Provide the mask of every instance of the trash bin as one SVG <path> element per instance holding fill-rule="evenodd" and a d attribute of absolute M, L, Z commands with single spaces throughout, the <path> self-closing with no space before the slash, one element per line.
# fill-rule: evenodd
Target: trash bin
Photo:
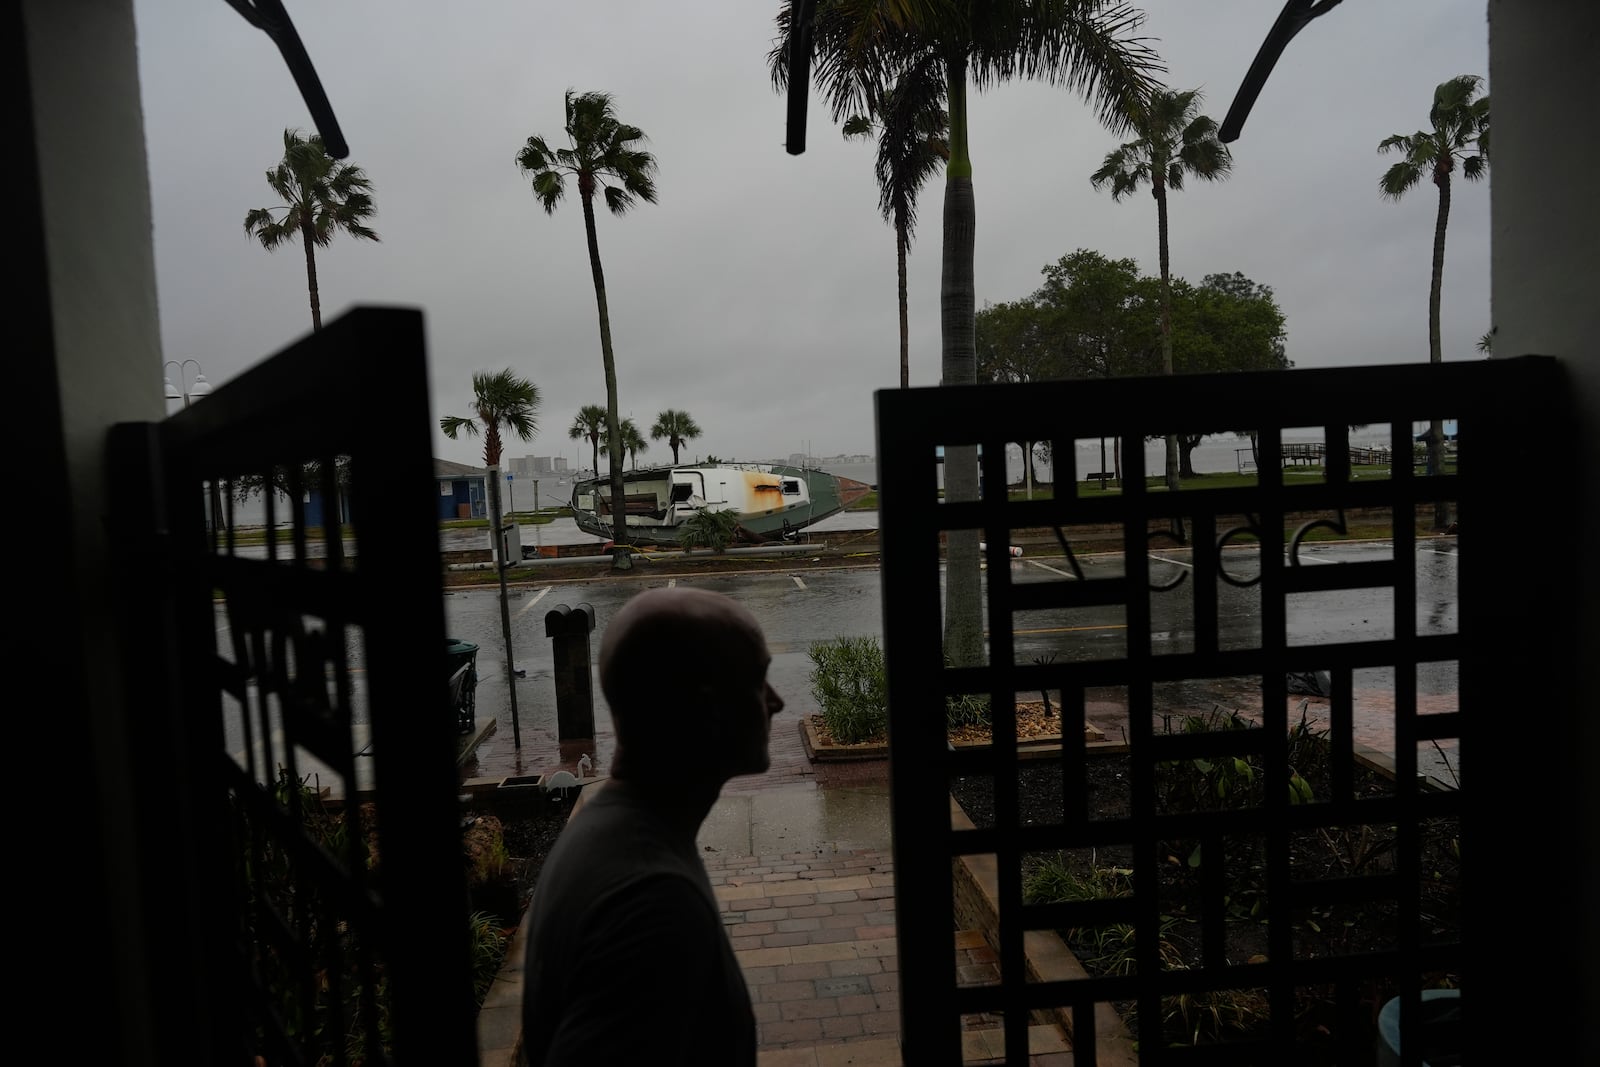
<path fill-rule="evenodd" d="M 593 605 L 581 603 L 573 607 L 559 605 L 546 614 L 546 631 L 553 645 L 553 676 L 555 684 L 559 741 L 595 738 L 590 648 L 590 634 L 596 629 Z"/>
<path fill-rule="evenodd" d="M 456 718 L 458 732 L 463 734 L 470 733 L 475 727 L 475 699 L 476 675 L 475 660 L 479 645 L 455 639 L 447 639 L 448 677 L 450 681 L 450 698 L 451 708 Z"/>

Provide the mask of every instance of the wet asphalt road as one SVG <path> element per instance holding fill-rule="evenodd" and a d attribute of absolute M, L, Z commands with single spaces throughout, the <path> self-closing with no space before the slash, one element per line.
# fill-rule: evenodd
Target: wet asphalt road
<path fill-rule="evenodd" d="M 784 718 L 816 709 L 809 691 L 810 646 L 834 636 L 882 635 L 881 585 L 877 566 L 669 577 L 668 561 L 659 561 L 660 576 L 638 573 L 624 579 L 526 581 L 510 587 L 509 604 L 519 721 L 522 731 L 556 735 L 552 641 L 545 635 L 545 613 L 564 605 L 591 604 L 598 626 L 591 640 L 591 663 L 605 623 L 628 598 L 649 587 L 682 583 L 734 596 L 761 621 L 773 656 L 770 679 L 789 706 Z M 477 716 L 496 720 L 498 739 L 508 743 L 513 731 L 497 588 L 447 590 L 444 602 L 448 635 L 478 645 Z M 1053 657 L 1058 661 L 1121 657 L 1126 649 L 1126 621 L 1120 606 L 1018 613 L 1015 625 L 1017 662 Z M 1286 621 L 1291 645 L 1310 645 L 1392 637 L 1393 607 L 1388 589 L 1363 589 L 1292 596 Z M 1457 627 L 1455 539 L 1435 539 L 1417 546 L 1417 629 L 1422 634 L 1453 633 Z M 1260 587 L 1240 588 L 1219 582 L 1217 613 L 1221 648 L 1252 648 L 1260 639 Z M 1155 653 L 1191 650 L 1192 582 L 1187 579 L 1170 592 L 1151 593 Z M 1392 558 L 1392 546 L 1384 541 L 1305 546 L 1300 554 L 1303 566 L 1328 566 Z M 1016 583 L 1078 581 L 1060 556 L 1033 555 L 1009 562 Z M 1418 669 L 1419 699 L 1433 695 L 1451 703 L 1458 684 L 1455 663 L 1428 664 Z M 1152 551 L 1151 584 L 1166 584 L 1189 570 L 1188 550 Z M 1121 554 L 1080 556 L 1085 580 L 1121 575 Z M 359 638 L 349 648 L 356 723 L 367 719 Z M 1391 669 L 1357 671 L 1356 693 L 1392 693 Z M 1230 551 L 1225 567 L 1238 578 L 1248 578 L 1258 565 L 1253 547 Z M 218 606 L 219 646 L 230 640 L 224 607 Z M 1420 756 L 1430 773 L 1445 774 L 1431 752 Z M 596 716 L 603 723 L 607 718 L 596 680 Z M 237 728 L 230 727 L 229 748 L 241 748 Z"/>
<path fill-rule="evenodd" d="M 515 667 L 525 672 L 517 681 L 520 718 L 523 724 L 554 716 L 551 640 L 545 636 L 545 613 L 562 605 L 591 604 L 598 624 L 590 648 L 597 654 L 600 630 L 623 602 L 643 589 L 678 582 L 729 594 L 746 606 L 763 625 L 773 656 L 771 680 L 793 711 L 810 710 L 808 648 L 833 636 L 882 635 L 880 574 L 875 566 L 822 571 L 697 575 L 681 579 L 640 575 L 618 580 L 531 583 L 513 587 L 508 596 Z M 1125 619 L 1119 607 L 1017 613 L 1016 654 L 1019 664 L 1053 656 L 1060 661 L 1122 656 L 1126 647 Z M 1292 646 L 1381 639 L 1393 635 L 1393 606 L 1389 590 L 1360 589 L 1292 596 L 1287 627 Z M 492 588 L 451 590 L 444 599 L 450 636 L 479 645 L 479 715 L 495 714 L 502 730 L 510 727 L 498 593 Z M 1422 634 L 1454 633 L 1457 626 L 1455 541 L 1440 539 L 1417 548 L 1417 629 Z M 1260 588 L 1220 584 L 1217 610 L 1222 648 L 1252 648 L 1260 639 Z M 1187 580 L 1170 592 L 1151 593 L 1155 653 L 1191 651 L 1192 582 Z M 1324 566 L 1392 558 L 1392 547 L 1385 541 L 1303 547 L 1302 566 Z M 1014 582 L 1076 581 L 1063 558 L 1040 556 L 1010 561 Z M 1419 693 L 1446 694 L 1456 691 L 1455 664 L 1429 664 L 1418 670 Z M 1189 569 L 1187 551 L 1152 552 L 1152 584 L 1170 581 Z M 1086 580 L 1121 575 L 1121 555 L 1081 557 Z M 1392 687 L 1391 671 L 1375 669 L 1357 672 L 1357 690 Z M 1229 555 L 1229 572 L 1246 579 L 1253 571 L 1254 549 L 1240 549 Z"/>

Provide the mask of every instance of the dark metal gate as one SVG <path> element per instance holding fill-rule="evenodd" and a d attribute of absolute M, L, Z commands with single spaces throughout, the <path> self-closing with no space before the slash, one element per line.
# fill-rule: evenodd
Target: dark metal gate
<path fill-rule="evenodd" d="M 145 929 L 163 977 L 155 998 L 177 1062 L 471 1064 L 477 1059 L 457 797 L 456 722 L 450 711 L 422 315 L 400 309 L 356 309 L 161 424 L 116 426 L 111 439 L 119 470 L 116 509 L 127 549 L 123 644 L 139 672 L 141 721 L 130 726 L 139 791 Z M 290 506 L 267 505 L 266 536 L 234 528 L 232 489 L 247 479 L 281 487 Z M 309 529 L 304 504 L 311 493 L 349 503 L 350 528 Z"/>
<path fill-rule="evenodd" d="M 1003 1012 L 1007 1063 L 1026 1064 L 1030 1015 L 1051 1012 L 1070 1033 L 1077 1063 L 1310 1063 L 1295 1021 L 1297 988 L 1332 989 L 1334 1062 L 1369 1062 L 1374 1049 L 1348 1046 L 1363 984 L 1386 978 L 1401 996 L 1405 1061 L 1420 1063 L 1419 1005 L 1424 976 L 1446 975 L 1479 1021 L 1494 1016 L 1490 995 L 1514 980 L 1481 875 L 1488 857 L 1510 854 L 1486 765 L 1506 709 L 1526 707 L 1570 646 L 1574 605 L 1548 558 L 1524 559 L 1510 580 L 1495 557 L 1524 519 L 1497 506 L 1502 498 L 1555 505 L 1567 420 L 1559 366 L 1535 357 L 1470 363 L 879 392 L 877 402 L 884 596 L 904 1062 L 959 1064 L 963 1015 Z M 1255 432 L 1258 484 L 1166 493 L 1144 468 L 1142 442 L 1159 434 Z M 1018 825 L 1017 695 L 1059 691 L 1061 811 L 1048 825 Z M 1085 802 L 1085 694 L 1108 689 L 1126 697 L 1130 816 L 1099 820 Z M 1032 856 L 1113 847 L 1131 854 L 1132 895 L 1050 904 L 1025 902 L 1022 879 Z M 962 859 L 980 856 L 996 870 L 998 983 L 962 986 L 950 949 Z M 1163 762 L 1254 760 L 1264 780 L 1259 805 L 1178 812 L 1159 802 L 1155 777 Z M 1290 771 L 1291 676 L 1327 673 L 1332 785 L 1314 803 L 1295 793 Z M 1264 1006 L 1265 1034 L 1227 1044 L 1173 1045 L 1160 1024 L 1177 999 L 1221 991 L 1247 993 Z M 1375 825 L 1394 833 L 1393 867 L 1376 874 L 1305 879 L 1291 870 L 1291 854 L 1305 835 Z M 1163 730 L 1164 694 L 1190 681 L 1242 680 L 1257 699 L 1258 730 Z M 1352 779 L 1365 760 L 1353 735 L 1355 680 L 1372 672 L 1390 680 L 1393 788 L 1378 798 L 1352 795 Z M 1120 924 L 1132 932 L 1131 971 L 1043 973 L 1028 948 L 1042 932 Z M 1429 820 L 1458 820 L 1463 863 L 1463 913 L 1442 927 L 1420 904 L 1419 836 Z M 1352 955 L 1303 951 L 1296 933 L 1326 905 L 1363 900 L 1393 916 L 1394 936 L 1387 948 Z M 949 667 L 942 627 L 959 567 L 962 540 L 984 542 L 980 609 L 987 650 L 977 666 Z M 1418 606 L 1418 557 L 1438 501 L 1460 522 L 1456 561 L 1457 626 L 1442 628 Z M 1199 889 L 1190 909 L 1200 961 L 1176 966 L 1161 957 L 1162 925 L 1174 902 L 1161 898 L 1156 871 L 1174 840 L 1191 841 Z M 1320 527 L 1342 533 L 1356 511 L 1389 516 L 1393 552 L 1333 565 L 1307 565 L 1302 537 Z M 1233 864 L 1260 854 L 1266 886 L 1255 906 L 1267 945 L 1249 959 L 1228 958 L 1224 938 Z M 1029 658 L 1017 634 L 1088 611 L 1111 612 L 1125 627 L 1123 639 Z M 1294 640 L 1295 619 L 1323 598 L 1357 590 L 1385 607 L 1349 639 Z M 1050 442 L 1054 475 L 1052 499 L 1007 499 L 1006 445 L 1014 442 Z M 988 696 L 993 744 L 958 750 L 949 744 L 944 702 L 959 693 Z M 1077 460 L 1077 442 L 1127 440 L 1120 494 L 1091 491 Z M 952 820 L 951 785 L 957 775 L 991 782 L 993 825 L 971 828 Z M 941 500 L 939 465 L 957 463 L 969 445 L 981 450 L 981 500 Z M 1377 476 L 1351 468 L 1350 428 L 1386 426 L 1392 469 Z M 1417 431 L 1439 419 L 1457 423 L 1459 469 L 1431 470 Z M 1440 745 L 1457 745 L 1473 779 L 1440 787 L 1418 768 Z M 1053 530 L 1058 557 L 1043 567 L 1010 556 L 1016 530 Z M 1286 441 L 1310 435 L 1324 442 L 1326 465 L 1319 477 L 1286 470 Z M 1260 622 L 1248 641 L 1219 627 L 1218 596 L 1247 597 Z M 1113 1001 L 1137 1006 L 1136 1047 L 1095 1033 Z M 1418 677 L 1443 672 L 1458 677 L 1455 707 L 1420 706 Z M 1121 550 L 1086 569 L 1078 557 L 1088 529 L 1111 530 Z M 1545 692 L 1554 746 L 1575 712 L 1560 693 Z M 1153 635 L 1153 618 L 1181 605 L 1172 634 Z M 1507 770 L 1525 788 L 1536 774 L 1518 766 Z"/>

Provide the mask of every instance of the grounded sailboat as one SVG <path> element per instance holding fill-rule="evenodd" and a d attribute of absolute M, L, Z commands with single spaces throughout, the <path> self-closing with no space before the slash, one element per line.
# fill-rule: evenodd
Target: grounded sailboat
<path fill-rule="evenodd" d="M 813 468 L 753 463 L 705 463 L 656 467 L 623 473 L 626 531 L 632 544 L 647 546 L 679 545 L 679 527 L 701 511 L 733 511 L 738 523 L 736 536 L 743 544 L 788 540 L 807 526 L 838 513 L 873 489 L 870 485 Z M 595 536 L 612 539 L 615 531 L 610 475 L 574 483 L 571 503 L 574 519 L 579 528 Z"/>

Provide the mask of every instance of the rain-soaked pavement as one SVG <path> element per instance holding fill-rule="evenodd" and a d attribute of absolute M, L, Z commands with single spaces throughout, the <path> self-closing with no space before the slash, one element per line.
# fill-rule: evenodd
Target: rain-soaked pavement
<path fill-rule="evenodd" d="M 788 706 L 774 723 L 772 772 L 729 784 L 726 802 L 708 828 L 726 849 L 778 850 L 800 838 L 823 839 L 840 847 L 886 847 L 888 835 L 884 768 L 810 763 L 799 740 L 799 719 L 816 710 L 809 692 L 810 646 L 829 637 L 882 635 L 880 572 L 875 565 L 786 571 L 781 564 L 762 572 L 672 576 L 668 560 L 657 570 L 617 579 L 563 579 L 559 568 L 518 570 L 508 595 L 514 676 L 506 667 L 498 593 L 494 587 L 450 589 L 444 601 L 449 636 L 478 646 L 476 708 L 482 739 L 462 769 L 465 776 L 496 779 L 574 769 L 580 754 L 589 754 L 599 775 L 608 768 L 613 745 L 609 716 L 595 683 L 595 743 L 562 747 L 557 741 L 552 643 L 545 633 L 545 614 L 561 606 L 591 605 L 597 622 L 590 653 L 598 652 L 600 630 L 626 600 L 646 588 L 674 583 L 712 589 L 735 597 L 762 622 L 773 657 L 770 678 Z M 1017 613 L 1015 646 L 1018 663 L 1121 657 L 1127 646 L 1126 618 L 1120 606 Z M 1363 589 L 1296 595 L 1289 602 L 1286 629 L 1291 646 L 1310 646 L 1392 637 L 1394 609 L 1388 589 Z M 1416 628 L 1419 634 L 1453 633 L 1457 627 L 1455 538 L 1427 539 L 1417 546 Z M 1393 671 L 1377 667 L 1356 672 L 1356 742 L 1381 753 L 1393 754 Z M 1221 649 L 1255 647 L 1261 636 L 1260 588 L 1218 584 L 1217 615 Z M 1192 579 L 1151 596 L 1154 654 L 1192 650 Z M 1158 706 L 1204 711 L 1214 703 L 1248 712 L 1259 709 L 1257 679 L 1184 684 L 1158 692 Z M 1303 566 L 1334 566 L 1393 558 L 1389 542 L 1349 542 L 1302 546 Z M 1417 669 L 1418 706 L 1423 713 L 1456 710 L 1457 665 L 1442 662 Z M 1013 583 L 1080 581 L 1060 556 L 1030 555 L 1009 562 Z M 1419 769 L 1447 783 L 1460 773 L 1454 742 L 1418 750 Z M 1164 584 L 1191 572 L 1187 549 L 1152 551 L 1152 584 Z M 1121 554 L 1080 556 L 1084 580 L 1121 575 Z M 1091 692 L 1091 716 L 1113 730 L 1120 693 Z M 1229 552 L 1227 569 L 1238 578 L 1249 578 L 1256 558 L 1254 547 Z M 542 531 L 554 537 L 588 536 L 552 523 Z M 1312 698 L 1307 712 L 1325 721 L 1327 701 Z M 517 692 L 518 722 L 513 730 L 508 675 Z M 227 642 L 227 624 L 219 606 L 219 641 Z M 452 534 L 457 547 L 467 547 L 464 534 Z M 476 544 L 486 537 L 482 530 L 468 532 Z M 355 675 L 359 708 L 362 675 Z"/>
<path fill-rule="evenodd" d="M 536 576 L 512 587 L 509 594 L 512 640 L 523 750 L 506 773 L 540 773 L 563 756 L 556 748 L 551 644 L 544 631 L 544 614 L 562 605 L 591 604 L 598 624 L 592 648 L 598 650 L 598 631 L 624 601 L 644 588 L 681 582 L 734 595 L 762 622 L 773 654 L 771 681 L 789 704 L 779 724 L 815 710 L 809 692 L 810 646 L 833 636 L 882 635 L 881 587 L 876 566 L 787 572 L 780 566 L 770 572 L 691 576 L 639 575 L 619 580 L 559 581 Z M 480 645 L 478 714 L 496 718 L 499 730 L 479 750 L 484 766 L 502 766 L 512 735 L 497 591 L 490 588 L 452 590 L 445 601 L 450 636 Z M 1126 618 L 1119 607 L 1017 613 L 1016 661 L 1097 659 L 1126 653 Z M 1360 589 L 1296 595 L 1288 606 L 1286 629 L 1292 647 L 1392 638 L 1394 612 L 1389 590 Z M 1416 616 L 1418 634 L 1452 634 L 1456 628 L 1456 557 L 1454 539 L 1437 539 L 1418 546 Z M 1355 680 L 1359 741 L 1392 754 L 1392 708 L 1393 670 L 1385 668 L 1357 670 Z M 1260 643 L 1260 588 L 1219 584 L 1217 612 L 1220 648 L 1249 648 Z M 1186 580 L 1169 593 L 1152 594 L 1153 653 L 1192 651 L 1192 582 Z M 1303 566 L 1324 566 L 1392 559 L 1392 546 L 1386 541 L 1303 546 L 1300 557 Z M 1456 664 L 1443 662 L 1418 668 L 1419 705 L 1423 711 L 1454 710 L 1457 685 Z M 1013 582 L 1076 581 L 1064 559 L 1039 556 L 1010 561 Z M 1159 585 L 1189 571 L 1187 551 L 1153 552 L 1152 582 Z M 1085 580 L 1121 575 L 1120 554 L 1081 558 Z M 1240 550 L 1228 566 L 1238 577 L 1249 578 L 1254 550 Z M 1431 745 L 1419 756 L 1429 774 L 1450 780 Z M 602 737 L 595 760 L 603 765 L 608 742 Z M 1230 691 L 1254 687 L 1254 680 L 1240 680 Z M 604 718 L 603 700 L 596 693 L 597 719 Z M 1313 714 L 1327 705 L 1313 700 Z"/>

